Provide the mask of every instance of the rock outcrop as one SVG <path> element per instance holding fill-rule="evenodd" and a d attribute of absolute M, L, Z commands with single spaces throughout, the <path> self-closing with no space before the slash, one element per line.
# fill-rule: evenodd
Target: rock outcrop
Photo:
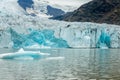
<path fill-rule="evenodd" d="M 94 0 L 88 3 L 83 5 L 79 8 L 73 12 L 68 13 L 62 16 L 56 17 L 56 19 L 68 21 L 73 22 L 73 21 L 82 22 L 93 22 L 102 23 L 115 24 L 120 25 L 120 0 Z"/>

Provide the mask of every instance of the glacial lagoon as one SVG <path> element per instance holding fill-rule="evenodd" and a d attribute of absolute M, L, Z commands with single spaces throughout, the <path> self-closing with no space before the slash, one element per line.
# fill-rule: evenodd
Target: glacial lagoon
<path fill-rule="evenodd" d="M 32 59 L 28 57 L 28 59 L 0 59 L 0 80 L 120 80 L 120 49 L 40 49 L 41 52 L 45 53 L 49 53 L 50 55 L 45 56 L 41 56 L 41 58 L 39 59 Z M 13 52 L 13 53 L 17 51 L 18 50 L 4 49 L 0 49 L 0 53 L 2 54 L 3 53 Z M 33 51 L 37 51 L 35 50 L 30 50 Z"/>

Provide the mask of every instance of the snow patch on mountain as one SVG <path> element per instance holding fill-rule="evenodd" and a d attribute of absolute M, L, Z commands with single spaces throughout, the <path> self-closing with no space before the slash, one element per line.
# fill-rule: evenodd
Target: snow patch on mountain
<path fill-rule="evenodd" d="M 85 0 L 87 1 L 83 0 L 56 0 L 58 1 L 54 0 L 39 0 L 45 2 L 48 4 L 57 8 L 63 9 L 65 12 L 69 12 L 74 10 L 81 6 L 81 5 L 86 3 L 92 0 Z"/>

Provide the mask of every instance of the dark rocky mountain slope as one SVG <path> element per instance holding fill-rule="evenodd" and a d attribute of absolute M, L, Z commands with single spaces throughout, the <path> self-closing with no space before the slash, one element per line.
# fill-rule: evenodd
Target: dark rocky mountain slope
<path fill-rule="evenodd" d="M 115 24 L 120 25 L 120 0 L 94 0 L 88 3 L 83 5 L 79 8 L 73 12 L 68 13 L 62 16 L 56 17 L 56 19 L 68 21 L 72 21 L 71 22 L 75 21 L 80 22 L 78 21 L 83 22 L 93 22 L 102 23 Z"/>

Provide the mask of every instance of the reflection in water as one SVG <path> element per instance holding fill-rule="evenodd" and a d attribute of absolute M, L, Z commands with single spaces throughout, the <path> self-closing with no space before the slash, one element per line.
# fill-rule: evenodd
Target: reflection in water
<path fill-rule="evenodd" d="M 39 60 L 0 60 L 0 80 L 120 80 L 120 61 L 119 57 L 120 57 L 119 51 L 120 51 L 119 49 L 104 49 L 106 50 L 98 49 L 46 49 L 42 49 L 41 52 L 50 53 L 50 56 L 43 58 Z"/>
<path fill-rule="evenodd" d="M 99 50 L 98 53 L 99 57 L 98 55 L 99 63 L 98 61 L 99 68 L 98 66 L 99 72 L 99 76 L 101 77 L 106 76 L 106 77 L 110 75 L 106 75 L 104 74 L 108 74 L 110 64 L 109 66 L 110 61 L 109 63 L 110 59 L 109 61 L 109 57 L 110 53 L 108 48 L 107 50 Z"/>
<path fill-rule="evenodd" d="M 119 66 L 120 68 L 120 64 L 119 60 L 120 61 L 119 57 L 120 57 L 119 51 L 120 51 L 119 49 L 93 49 L 95 50 L 91 50 L 90 53 L 90 70 L 92 70 L 92 74 L 95 74 L 93 75 L 92 76 L 90 72 L 90 78 L 93 78 L 99 80 L 103 79 L 106 80 L 120 80 L 120 71 Z"/>

